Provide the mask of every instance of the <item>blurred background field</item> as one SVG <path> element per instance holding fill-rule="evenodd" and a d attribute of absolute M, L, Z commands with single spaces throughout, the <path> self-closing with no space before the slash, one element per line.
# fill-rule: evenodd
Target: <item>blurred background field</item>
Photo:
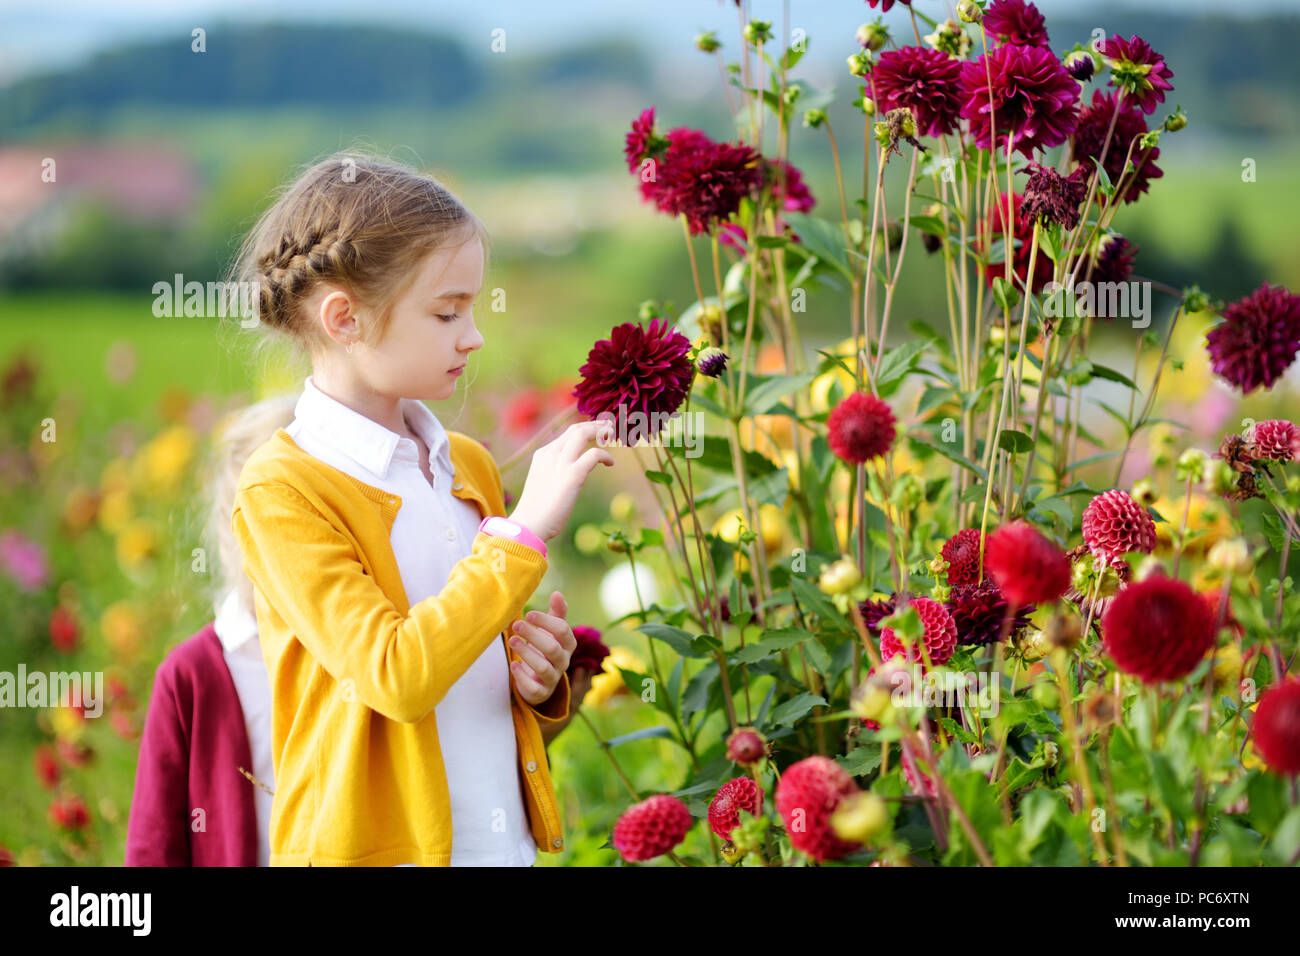
<path fill-rule="evenodd" d="M 8 535 L 0 584 L 0 669 L 103 669 L 120 680 L 113 720 L 81 723 L 64 713 L 0 713 L 1 842 L 21 863 L 120 863 L 139 730 L 154 670 L 166 651 L 208 621 L 210 576 L 190 570 L 204 504 L 199 495 L 209 434 L 224 412 L 270 392 L 299 386 L 305 366 L 254 352 L 252 334 L 210 318 L 153 315 L 155 282 L 217 280 L 243 233 L 294 168 L 341 147 L 365 146 L 433 172 L 481 216 L 493 234 L 492 264 L 474 314 L 487 341 L 454 399 L 433 408 L 446 427 L 483 439 L 502 463 L 557 411 L 592 343 L 653 298 L 683 309 L 694 297 L 680 226 L 642 205 L 622 157 L 623 133 L 640 110 L 655 105 L 660 128 L 688 125 L 727 139 L 733 126 L 717 65 L 690 45 L 701 28 L 717 29 L 728 61 L 738 54 L 732 3 L 668 3 L 651 27 L 635 15 L 589 24 L 581 3 L 552 5 L 571 27 L 536 36 L 500 3 L 507 52 L 490 53 L 490 14 L 453 27 L 396 4 L 384 26 L 324 16 L 309 23 L 204 17 L 207 53 L 192 53 L 189 19 L 125 17 L 111 38 L 52 67 L 20 57 L 24 29 L 44 43 L 49 22 L 24 7 L 0 44 L 0 367 L 4 371 L 1 534 Z M 1300 20 L 1286 4 L 1249 19 L 1222 16 L 1223 5 L 1102 7 L 1071 20 L 1073 5 L 1042 3 L 1057 51 L 1087 41 L 1093 27 L 1144 35 L 1174 68 L 1176 94 L 1192 125 L 1161 142 L 1164 177 L 1115 224 L 1140 246 L 1136 274 L 1232 299 L 1267 281 L 1300 288 Z M 569 838 L 567 851 L 538 864 L 611 864 L 616 855 L 602 846 L 626 796 L 586 724 L 576 720 L 550 748 Z M 791 3 L 793 22 L 808 24 L 809 50 L 796 75 L 836 96 L 828 109 L 849 178 L 861 173 L 861 116 L 848 105 L 857 90 L 843 66 L 857 25 L 875 16 L 862 3 Z M 572 621 L 605 630 L 605 641 L 645 656 L 645 639 L 599 598 L 601 581 L 624 557 L 560 540 L 539 595 L 559 587 L 569 599 Z M 654 497 L 631 456 L 588 484 L 570 527 L 659 526 Z M 1274 417 L 1294 408 L 1296 380 L 1237 405 L 1198 366 L 1198 330 L 1178 340 L 1195 375 L 1170 397 L 1188 410 L 1209 401 L 1219 417 Z M 822 134 L 796 126 L 789 151 L 819 201 L 813 215 L 838 217 L 833 165 Z M 813 289 L 800 328 L 809 353 L 849 335 L 845 288 Z M 683 754 L 659 738 L 622 743 L 614 753 L 639 788 L 685 771 Z M 941 317 L 943 289 L 929 263 L 914 258 L 895 307 L 904 321 Z M 655 711 L 624 695 L 591 702 L 586 712 L 605 738 L 655 725 Z M 85 826 L 52 824 L 51 800 L 82 797 Z M 527 471 L 526 454 L 505 471 L 506 488 L 517 495 Z M 901 42 L 914 42 L 906 18 L 885 16 Z M 780 3 L 754 3 L 754 14 L 781 23 Z M 1114 329 L 1113 350 L 1131 356 L 1130 331 Z M 59 608 L 76 623 L 74 637 L 51 626 Z M 47 417 L 58 423 L 55 443 L 39 440 Z M 41 182 L 44 159 L 56 161 L 57 181 Z M 505 311 L 492 311 L 492 289 L 505 290 Z M 659 579 L 665 601 L 675 599 L 671 578 Z M 1243 160 L 1253 161 L 1254 181 L 1242 180 Z"/>

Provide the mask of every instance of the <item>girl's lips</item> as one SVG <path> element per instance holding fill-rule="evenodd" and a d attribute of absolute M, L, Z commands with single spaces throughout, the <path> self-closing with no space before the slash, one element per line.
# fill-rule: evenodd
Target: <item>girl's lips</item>
<path fill-rule="evenodd" d="M 450 374 L 457 375 L 461 374 L 467 366 L 463 365 L 448 371 Z"/>

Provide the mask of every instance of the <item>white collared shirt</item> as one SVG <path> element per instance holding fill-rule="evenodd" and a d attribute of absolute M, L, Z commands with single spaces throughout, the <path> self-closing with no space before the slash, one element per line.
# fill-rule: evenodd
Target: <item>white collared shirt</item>
<path fill-rule="evenodd" d="M 482 518 L 475 503 L 450 494 L 454 473 L 446 430 L 423 401 L 403 399 L 402 408 L 406 423 L 427 444 L 433 486 L 420 468 L 418 445 L 321 392 L 308 376 L 287 432 L 303 450 L 364 483 L 396 495 L 402 501 L 389 536 L 410 606 L 443 590 L 456 563 L 469 556 Z M 503 641 L 493 641 L 434 709 L 452 807 L 452 866 L 529 866 L 536 860 L 537 846 L 531 835 L 519 785 L 516 740 L 511 710 L 510 671 Z"/>
<path fill-rule="evenodd" d="M 274 774 L 271 743 L 271 698 L 266 666 L 261 652 L 256 618 L 253 613 L 244 607 L 237 592 L 232 590 L 223 599 L 216 613 L 214 629 L 223 646 L 223 655 L 234 684 L 242 712 L 253 763 L 251 773 L 274 792 Z M 254 787 L 254 804 L 258 835 L 258 866 L 269 866 L 269 823 L 274 795 L 259 787 Z"/>

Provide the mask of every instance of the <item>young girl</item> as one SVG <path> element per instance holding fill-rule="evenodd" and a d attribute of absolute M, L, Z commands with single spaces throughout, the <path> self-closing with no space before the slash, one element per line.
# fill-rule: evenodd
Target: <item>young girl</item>
<path fill-rule="evenodd" d="M 252 586 L 245 573 L 229 521 L 238 477 L 251 452 L 292 420 L 296 395 L 270 398 L 245 408 L 220 435 L 210 484 L 211 510 L 207 539 L 215 546 L 218 587 L 214 598 L 215 619 L 169 652 L 157 670 L 143 731 L 127 831 L 125 866 L 266 866 L 269 861 L 270 793 L 239 772 L 242 768 L 266 788 L 273 787 L 270 734 L 270 692 L 254 619 Z"/>
<path fill-rule="evenodd" d="M 470 309 L 485 275 L 486 233 L 482 223 L 437 181 L 398 164 L 346 152 L 309 167 L 266 211 L 244 242 L 232 277 L 259 285 L 259 321 L 304 346 L 312 365 L 293 422 L 252 455 L 241 476 L 232 519 L 250 578 L 272 694 L 272 749 L 276 784 L 271 823 L 271 865 L 531 865 L 537 852 L 563 849 L 562 827 L 538 721 L 561 722 L 570 712 L 570 687 L 565 673 L 575 641 L 562 594 L 552 592 L 548 612 L 522 612 L 547 568 L 545 541 L 560 533 L 592 468 L 614 460 L 600 445 L 614 436 L 607 422 L 578 423 L 535 453 L 517 507 L 506 520 L 501 475 L 485 446 L 466 435 L 445 429 L 423 401 L 449 398 L 473 351 L 484 346 Z"/>

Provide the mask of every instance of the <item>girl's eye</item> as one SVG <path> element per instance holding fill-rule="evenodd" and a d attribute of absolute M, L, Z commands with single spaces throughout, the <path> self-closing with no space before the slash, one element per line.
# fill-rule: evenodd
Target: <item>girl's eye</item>
<path fill-rule="evenodd" d="M 436 314 L 436 317 L 445 322 L 452 322 L 458 318 L 458 314 L 441 315 L 443 314 Z"/>

